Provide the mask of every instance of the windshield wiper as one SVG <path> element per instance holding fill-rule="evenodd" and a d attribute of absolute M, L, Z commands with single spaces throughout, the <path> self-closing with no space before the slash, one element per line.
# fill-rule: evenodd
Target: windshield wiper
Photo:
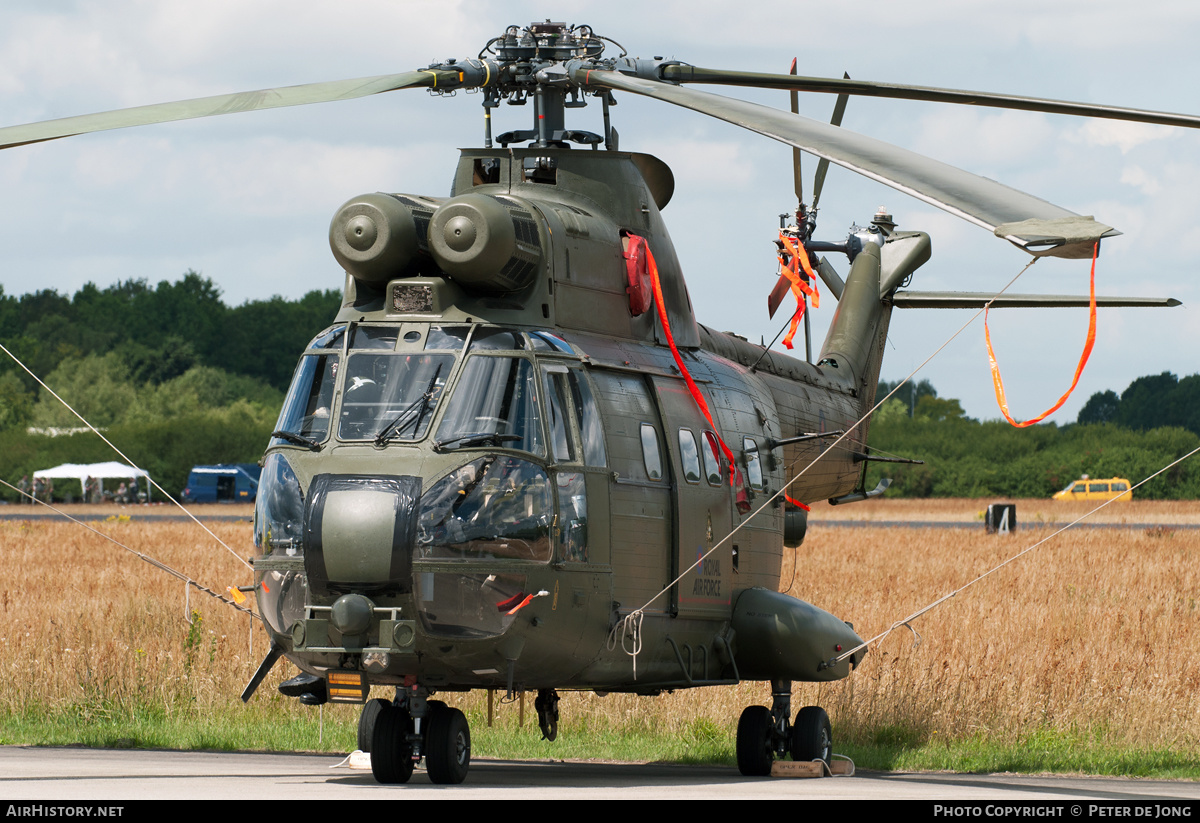
<path fill-rule="evenodd" d="M 375 446 L 384 446 L 393 436 L 397 436 L 409 425 L 408 421 L 401 423 L 407 417 L 417 411 L 414 421 L 418 430 L 431 401 L 437 390 L 436 383 L 442 369 L 443 364 L 439 363 L 424 393 L 404 409 L 375 436 L 374 440 Z"/>
<path fill-rule="evenodd" d="M 461 448 L 488 444 L 490 443 L 498 446 L 505 442 L 511 442 L 523 440 L 520 435 L 482 432 L 468 434 L 442 441 L 438 441 L 433 444 L 434 451 L 447 451 Z"/>
<path fill-rule="evenodd" d="M 316 440 L 285 430 L 277 430 L 271 433 L 272 437 L 283 439 L 291 443 L 305 446 L 314 451 L 320 450 L 321 444 Z"/>

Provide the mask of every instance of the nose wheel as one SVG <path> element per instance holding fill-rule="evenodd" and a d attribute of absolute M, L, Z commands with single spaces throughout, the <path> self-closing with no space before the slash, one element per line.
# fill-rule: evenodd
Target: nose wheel
<path fill-rule="evenodd" d="M 411 777 L 414 765 L 413 751 L 409 739 L 413 729 L 413 723 L 407 708 L 386 703 L 380 709 L 375 721 L 371 745 L 371 767 L 375 779 L 382 784 L 406 784 Z"/>
<path fill-rule="evenodd" d="M 470 734 L 467 720 L 460 710 L 441 704 L 435 707 L 431 701 L 425 736 L 424 756 L 426 768 L 431 781 L 436 784 L 458 784 L 464 781 L 470 766 Z"/>
<path fill-rule="evenodd" d="M 425 692 L 415 697 L 407 695 L 400 705 L 383 700 L 372 700 L 365 706 L 360 721 L 360 740 L 366 726 L 373 727 L 370 736 L 370 747 L 372 772 L 377 781 L 384 784 L 403 784 L 410 780 L 415 764 L 423 758 L 431 782 L 438 784 L 458 784 L 463 782 L 469 770 L 471 745 L 469 726 L 464 714 L 441 701 L 424 699 Z"/>
<path fill-rule="evenodd" d="M 374 731 L 380 712 L 386 707 L 391 705 L 389 701 L 377 698 L 367 701 L 360 715 L 357 732 L 357 746 L 360 751 L 370 753 L 372 749 Z"/>

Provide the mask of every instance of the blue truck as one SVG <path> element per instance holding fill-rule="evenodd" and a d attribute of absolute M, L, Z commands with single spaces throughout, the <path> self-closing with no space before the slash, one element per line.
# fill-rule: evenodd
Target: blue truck
<path fill-rule="evenodd" d="M 255 502 L 261 469 L 257 464 L 243 464 L 195 465 L 189 474 L 187 485 L 181 495 L 182 501 L 190 503 Z"/>

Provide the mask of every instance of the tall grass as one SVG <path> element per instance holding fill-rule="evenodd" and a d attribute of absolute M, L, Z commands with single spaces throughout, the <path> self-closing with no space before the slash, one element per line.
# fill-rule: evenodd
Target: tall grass
<path fill-rule="evenodd" d="M 939 765 L 939 760 L 988 768 L 1061 768 L 1136 772 L 1150 762 L 1196 774 L 1200 739 L 1200 534 L 1196 530 L 1141 528 L 1068 532 L 877 644 L 850 679 L 832 684 L 796 684 L 793 705 L 822 704 L 832 717 L 838 746 L 877 766 Z M 0 522 L 0 649 L 8 680 L 0 695 L 0 741 L 347 751 L 354 747 L 356 706 L 305 707 L 279 696 L 274 687 L 296 669 L 280 664 L 248 706 L 237 698 L 267 649 L 264 635 L 246 616 L 192 590 L 185 598 L 184 584 L 77 526 L 56 522 Z M 958 529 L 812 528 L 803 547 L 784 556 L 783 586 L 793 594 L 850 621 L 867 638 L 988 569 L 1044 534 L 1024 525 L 1012 536 L 987 536 L 979 524 Z M 529 696 L 521 729 L 518 705 L 496 705 L 496 727 L 488 730 L 486 694 L 448 695 L 469 714 L 478 754 L 560 757 L 667 757 L 680 760 L 730 760 L 737 717 L 747 704 L 770 704 L 767 685 L 750 683 L 734 687 L 678 692 L 656 698 L 564 693 L 559 741 L 540 742 Z M 214 589 L 251 583 L 250 571 L 193 525 L 118 521 L 97 524 L 130 547 L 152 555 Z M 213 530 L 247 558 L 251 554 L 249 523 L 213 523 Z"/>

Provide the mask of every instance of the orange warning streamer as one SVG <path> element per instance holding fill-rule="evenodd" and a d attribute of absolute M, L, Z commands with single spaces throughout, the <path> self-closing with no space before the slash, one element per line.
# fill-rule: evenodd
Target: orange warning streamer
<path fill-rule="evenodd" d="M 1010 416 L 1002 380 L 992 345 L 987 320 L 988 310 L 985 309 L 985 337 L 997 401 L 1005 418 L 1012 426 L 1022 428 L 1038 423 L 1061 407 L 1074 390 L 1089 358 L 1094 345 L 1096 328 L 1095 275 L 1096 258 L 1098 254 L 1098 240 L 1094 245 L 1090 279 L 1090 321 L 1085 345 L 1071 385 L 1054 406 L 1036 417 L 1022 422 L 1017 422 Z"/>
<path fill-rule="evenodd" d="M 819 294 L 816 288 L 816 277 L 811 267 L 808 254 L 799 238 L 793 238 L 781 232 L 780 240 L 790 258 L 786 260 L 782 254 L 778 257 L 782 274 L 791 283 L 791 290 L 797 301 L 797 308 L 792 318 L 789 330 L 782 342 L 787 349 L 793 349 L 792 341 L 805 311 L 805 300 L 802 294 L 811 297 L 813 308 L 819 308 Z M 802 267 L 807 280 L 799 274 Z"/>
<path fill-rule="evenodd" d="M 734 487 L 737 470 L 734 455 L 721 436 L 711 414 L 705 399 L 690 374 L 679 353 L 670 328 L 659 276 L 655 259 L 647 242 L 645 246 L 649 271 L 651 277 L 656 308 L 671 351 L 692 396 L 711 427 L 730 465 L 730 485 Z M 631 235 L 632 243 L 636 235 Z M 638 238 L 644 243 L 644 238 Z"/>

